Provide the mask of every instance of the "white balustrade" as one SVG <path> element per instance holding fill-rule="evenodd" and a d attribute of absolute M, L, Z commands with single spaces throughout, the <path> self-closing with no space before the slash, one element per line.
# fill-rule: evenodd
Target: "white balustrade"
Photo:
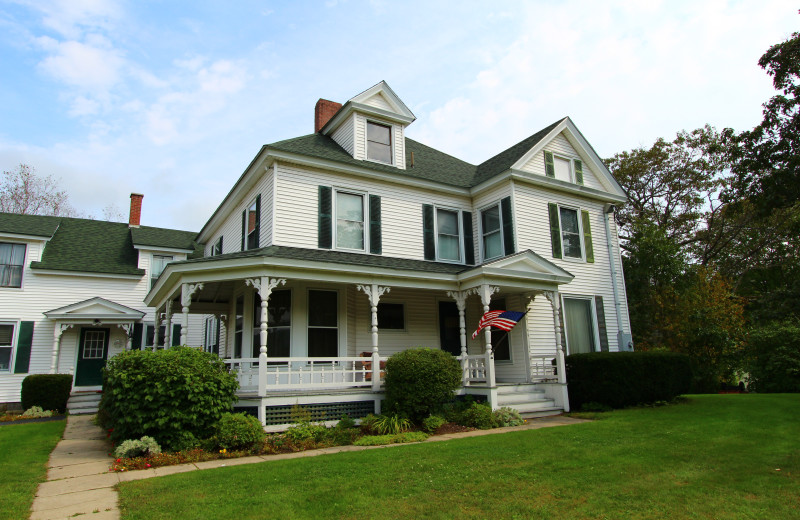
<path fill-rule="evenodd" d="M 556 354 L 546 354 L 542 355 L 530 355 L 530 369 L 531 381 L 536 382 L 552 381 L 558 379 L 557 368 L 555 362 L 556 358 Z"/>
<path fill-rule="evenodd" d="M 464 355 L 457 357 L 462 361 L 463 373 L 462 382 L 464 386 L 469 386 L 474 382 L 486 383 L 487 379 L 487 357 L 484 353 L 477 355 Z"/>

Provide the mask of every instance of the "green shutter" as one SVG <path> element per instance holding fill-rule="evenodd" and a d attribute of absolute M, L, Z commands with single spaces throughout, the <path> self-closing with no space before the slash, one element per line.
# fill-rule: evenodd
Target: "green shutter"
<path fill-rule="evenodd" d="M 475 265 L 474 250 L 474 235 L 473 228 L 472 213 L 464 211 L 462 214 L 462 225 L 464 236 L 465 258 L 465 263 L 469 265 Z"/>
<path fill-rule="evenodd" d="M 241 246 L 241 251 L 245 250 L 246 239 L 247 223 L 247 210 L 242 211 L 242 223 Z"/>
<path fill-rule="evenodd" d="M 369 225 L 370 247 L 370 252 L 373 254 L 382 254 L 381 205 L 381 197 L 376 195 L 369 195 Z"/>
<path fill-rule="evenodd" d="M 181 324 L 172 324 L 172 331 L 171 346 L 179 346 L 181 337 Z"/>
<path fill-rule="evenodd" d="M 549 203 L 548 206 L 550 225 L 552 252 L 553 258 L 562 258 L 561 236 L 558 207 L 556 203 Z"/>
<path fill-rule="evenodd" d="M 501 200 L 502 228 L 503 232 L 504 252 L 505 255 L 509 255 L 515 253 L 514 238 L 514 229 L 512 212 L 511 201 L 511 197 L 506 197 Z"/>
<path fill-rule="evenodd" d="M 254 248 L 258 248 L 260 243 L 260 233 L 261 211 L 261 195 L 259 194 L 256 198 L 256 211 L 255 234 L 255 241 Z"/>
<path fill-rule="evenodd" d="M 574 162 L 575 173 L 576 179 L 576 183 L 582 185 L 584 184 L 582 165 L 582 161 L 575 159 Z"/>
<path fill-rule="evenodd" d="M 546 176 L 555 178 L 554 160 L 552 152 L 544 151 L 545 165 L 545 170 Z"/>
<path fill-rule="evenodd" d="M 423 228 L 424 250 L 424 258 L 427 260 L 435 260 L 435 238 L 433 226 L 434 226 L 434 210 L 432 205 L 424 204 L 422 208 L 423 212 Z"/>
<path fill-rule="evenodd" d="M 584 239 L 584 244 L 586 256 L 586 261 L 589 263 L 594 263 L 593 247 L 589 216 L 588 210 L 581 210 L 582 218 L 583 229 Z"/>
<path fill-rule="evenodd" d="M 14 373 L 28 373 L 30 361 L 34 323 L 33 321 L 24 321 L 20 323 L 18 336 L 16 357 Z"/>
<path fill-rule="evenodd" d="M 132 339 L 132 350 L 140 350 L 142 345 L 143 328 L 143 324 L 139 323 L 135 323 L 133 328 Z"/>
<path fill-rule="evenodd" d="M 595 296 L 595 306 L 598 325 L 598 330 L 600 341 L 600 350 L 608 353 L 609 347 L 603 302 L 602 296 Z"/>
<path fill-rule="evenodd" d="M 318 191 L 318 248 L 332 249 L 332 192 L 331 187 L 325 186 L 319 186 Z"/>

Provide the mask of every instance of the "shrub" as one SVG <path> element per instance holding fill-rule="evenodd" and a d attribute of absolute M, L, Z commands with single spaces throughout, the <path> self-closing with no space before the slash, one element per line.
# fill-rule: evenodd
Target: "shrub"
<path fill-rule="evenodd" d="M 373 414 L 369 414 L 362 418 L 360 425 L 362 431 L 366 433 L 370 433 L 374 432 L 374 423 L 378 420 L 378 416 Z"/>
<path fill-rule="evenodd" d="M 21 399 L 23 408 L 28 409 L 34 406 L 38 406 L 45 410 L 52 410 L 63 414 L 66 410 L 67 404 L 72 388 L 73 375 L 67 374 L 32 374 L 23 379 L 21 390 Z"/>
<path fill-rule="evenodd" d="M 390 357 L 386 363 L 385 394 L 384 406 L 386 410 L 409 418 L 413 423 L 418 423 L 430 414 L 440 411 L 443 404 L 453 399 L 453 393 L 461 384 L 461 368 L 457 360 L 447 352 L 436 349 L 421 348 L 405 350 Z"/>
<path fill-rule="evenodd" d="M 437 415 L 431 415 L 423 420 L 422 425 L 424 430 L 430 433 L 432 433 L 448 421 L 442 417 Z"/>
<path fill-rule="evenodd" d="M 38 406 L 34 406 L 24 411 L 22 415 L 26 417 L 39 418 L 51 417 L 54 413 L 50 410 L 44 410 Z"/>
<path fill-rule="evenodd" d="M 220 448 L 228 450 L 247 450 L 251 449 L 264 441 L 266 435 L 260 422 L 257 418 L 251 415 L 243 413 L 224 413 L 215 427 L 213 439 L 216 448 Z"/>
<path fill-rule="evenodd" d="M 291 425 L 286 431 L 284 435 L 294 443 L 298 444 L 313 441 L 317 442 L 323 439 L 327 432 L 327 428 L 322 424 L 307 422 L 302 422 Z"/>
<path fill-rule="evenodd" d="M 356 426 L 355 420 L 351 418 L 348 414 L 343 414 L 336 426 L 337 429 L 348 429 L 355 428 Z"/>
<path fill-rule="evenodd" d="M 492 412 L 492 419 L 497 427 L 503 427 L 516 426 L 524 424 L 524 421 L 517 410 L 507 407 L 502 407 Z"/>
<path fill-rule="evenodd" d="M 427 439 L 428 435 L 422 432 L 405 432 L 403 433 L 375 436 L 365 436 L 358 439 L 354 442 L 354 445 L 359 446 L 374 446 L 381 445 L 402 443 L 421 442 Z"/>
<path fill-rule="evenodd" d="M 571 409 L 579 410 L 585 403 L 593 403 L 593 406 L 602 405 L 615 408 L 652 403 L 658 401 L 671 401 L 679 395 L 689 391 L 692 380 L 692 374 L 689 358 L 684 354 L 650 351 L 646 352 L 600 352 L 569 355 L 566 359 L 566 372 Z"/>
<path fill-rule="evenodd" d="M 750 389 L 760 392 L 800 392 L 800 326 L 796 323 L 783 323 L 766 325 L 750 331 L 747 344 L 745 365 L 750 377 Z"/>
<path fill-rule="evenodd" d="M 407 419 L 396 414 L 378 415 L 372 425 L 371 430 L 381 435 L 394 434 L 402 433 L 409 430 L 413 424 Z"/>
<path fill-rule="evenodd" d="M 492 411 L 490 406 L 486 404 L 472 403 L 467 409 L 462 412 L 459 423 L 465 426 L 481 429 L 490 429 L 496 427 Z"/>
<path fill-rule="evenodd" d="M 121 353 L 110 359 L 103 370 L 103 395 L 100 407 L 107 415 L 113 440 L 138 438 L 144 435 L 153 436 L 165 450 L 178 451 L 196 446 L 199 438 L 208 438 L 223 414 L 231 409 L 238 383 L 234 375 L 228 373 L 223 362 L 216 355 L 187 347 L 174 347 L 166 350 L 134 350 Z"/>
<path fill-rule="evenodd" d="M 117 458 L 125 458 L 144 457 L 161 453 L 161 448 L 153 437 L 145 436 L 138 440 L 132 439 L 123 441 L 114 451 L 114 456 Z"/>

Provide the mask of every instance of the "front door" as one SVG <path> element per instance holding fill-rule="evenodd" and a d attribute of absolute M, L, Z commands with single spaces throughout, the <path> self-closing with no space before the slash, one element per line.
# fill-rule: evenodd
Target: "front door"
<path fill-rule="evenodd" d="M 440 343 L 441 349 L 455 356 L 461 355 L 459 312 L 455 302 L 439 302 L 439 315 Z"/>
<path fill-rule="evenodd" d="M 102 369 L 107 358 L 110 329 L 106 328 L 82 328 L 80 338 L 80 342 L 78 348 L 78 356 L 75 379 L 75 386 L 98 386 L 102 385 Z"/>

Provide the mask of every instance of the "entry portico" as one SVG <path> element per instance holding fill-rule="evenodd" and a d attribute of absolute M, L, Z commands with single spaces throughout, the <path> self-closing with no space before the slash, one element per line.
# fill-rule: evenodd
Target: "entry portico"
<path fill-rule="evenodd" d="M 189 314 L 211 315 L 220 325 L 219 354 L 238 375 L 240 383 L 240 405 L 255 405 L 263 422 L 269 423 L 270 408 L 312 403 L 373 402 L 373 412 L 380 409 L 383 362 L 393 353 L 418 346 L 446 349 L 458 357 L 463 369 L 463 392 L 485 395 L 494 408 L 501 405 L 497 383 L 540 383 L 548 387 L 542 391 L 559 409 L 567 409 L 558 306 L 558 285 L 571 282 L 571 274 L 529 250 L 475 266 L 268 245 L 260 249 L 171 263 L 166 269 L 144 301 L 168 322 L 180 321 L 184 338 Z M 487 330 L 474 342 L 469 336 L 482 314 L 499 303 L 511 310 L 528 310 L 537 295 L 545 295 L 552 306 L 549 329 L 556 331 L 555 348 L 545 352 L 530 343 L 529 319 L 525 320 L 508 336 Z M 493 337 L 506 344 L 497 364 L 498 349 L 492 345 Z"/>

